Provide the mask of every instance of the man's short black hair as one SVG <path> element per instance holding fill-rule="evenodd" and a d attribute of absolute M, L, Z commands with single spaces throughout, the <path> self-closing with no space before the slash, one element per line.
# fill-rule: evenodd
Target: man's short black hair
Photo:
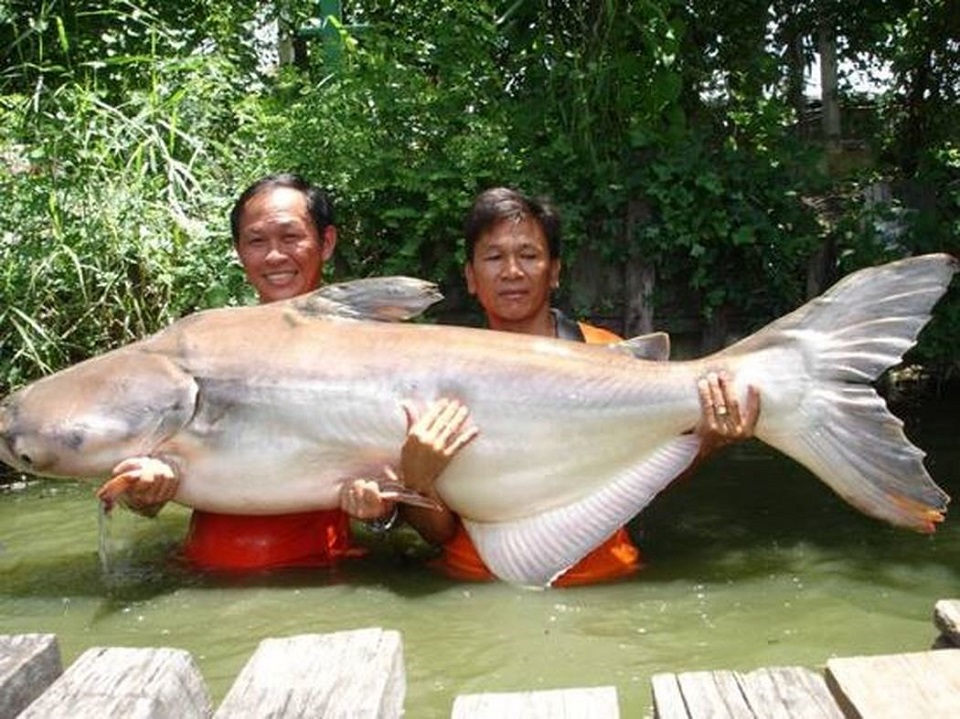
<path fill-rule="evenodd" d="M 334 214 L 333 205 L 327 194 L 320 188 L 310 183 L 301 176 L 291 173 L 278 173 L 262 177 L 244 190 L 235 203 L 230 213 L 231 236 L 235 246 L 239 240 L 239 225 L 242 213 L 247 203 L 260 192 L 277 187 L 294 189 L 303 193 L 306 199 L 308 213 L 318 233 L 322 232 L 325 227 L 334 224 Z"/>
<path fill-rule="evenodd" d="M 561 251 L 561 230 L 559 216 L 554 208 L 546 198 L 532 199 L 513 189 L 499 187 L 486 190 L 477 196 L 464 224 L 465 246 L 468 263 L 473 261 L 476 244 L 481 236 L 492 229 L 498 223 L 505 220 L 521 221 L 526 218 L 530 218 L 539 224 L 543 230 L 547 241 L 550 259 L 558 259 Z"/>

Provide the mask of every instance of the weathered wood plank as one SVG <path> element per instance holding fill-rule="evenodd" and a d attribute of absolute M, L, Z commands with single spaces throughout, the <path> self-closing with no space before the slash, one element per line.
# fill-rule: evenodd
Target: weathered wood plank
<path fill-rule="evenodd" d="M 652 678 L 654 714 L 657 719 L 698 719 L 702 717 L 758 719 L 844 719 L 822 677 L 812 670 L 800 667 L 775 667 L 755 670 L 745 674 L 731 671 L 689 672 L 676 675 L 664 674 Z"/>
<path fill-rule="evenodd" d="M 861 719 L 928 719 L 932 717 L 960 717 L 960 649 L 942 649 L 933 651 L 891 655 L 841 658 L 828 660 L 826 674 L 827 682 L 841 708 L 850 717 Z"/>
<path fill-rule="evenodd" d="M 262 641 L 239 675 L 215 715 L 216 719 L 230 719 L 270 717 L 324 717 L 328 719 L 341 717 L 391 719 L 402 715 L 406 684 L 401 638 L 398 632 L 369 628 L 328 634 L 310 634 Z"/>
<path fill-rule="evenodd" d="M 516 719 L 616 719 L 620 716 L 616 689 L 611 686 L 508 693 L 489 693 L 462 695 L 455 698 L 451 719 L 500 719 L 507 717 Z"/>
<path fill-rule="evenodd" d="M 683 696 L 693 717 L 728 717 L 732 719 L 754 719 L 754 714 L 740 691 L 736 673 L 732 671 L 722 670 L 709 672 L 689 672 L 681 674 L 678 679 Z"/>
<path fill-rule="evenodd" d="M 690 715 L 687 710 L 676 674 L 670 673 L 655 674 L 651 679 L 654 719 L 689 719 Z"/>
<path fill-rule="evenodd" d="M 103 719 L 107 717 L 123 717 L 127 719 L 166 719 L 170 717 L 181 719 L 208 718 L 213 711 L 209 694 L 196 665 L 188 652 L 170 648 L 97 648 L 88 649 L 35 701 L 20 715 L 20 719 Z"/>
<path fill-rule="evenodd" d="M 775 667 L 760 669 L 738 675 L 739 685 L 749 705 L 756 716 L 766 719 L 844 719 L 822 675 L 812 670 L 801 667 Z"/>
<path fill-rule="evenodd" d="M 754 715 L 740 689 L 736 673 L 732 671 L 722 670 L 720 671 L 706 671 L 686 672 L 676 675 L 677 684 L 689 716 L 698 719 L 702 717 L 711 717 L 717 719 L 754 719 Z"/>
<path fill-rule="evenodd" d="M 39 696 L 63 671 L 58 644 L 55 636 L 51 634 L 24 634 L 22 635 L 0 635 L 0 719 L 12 719 Z"/>
<path fill-rule="evenodd" d="M 944 599 L 939 601 L 935 604 L 934 613 L 934 622 L 936 627 L 941 631 L 944 638 L 951 644 L 955 646 L 960 646 L 960 600 L 954 599 Z"/>

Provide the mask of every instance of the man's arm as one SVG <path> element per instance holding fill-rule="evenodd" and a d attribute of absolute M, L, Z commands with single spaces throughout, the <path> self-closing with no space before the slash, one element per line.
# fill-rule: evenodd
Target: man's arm
<path fill-rule="evenodd" d="M 437 509 L 407 505 L 403 506 L 401 512 L 404 519 L 429 543 L 439 545 L 452 539 L 457 529 L 458 519 L 452 511 L 444 505 L 436 491 L 435 482 L 456 454 L 478 435 L 478 429 L 469 424 L 469 409 L 455 400 L 441 399 L 431 405 L 421 418 L 415 420 L 411 407 L 404 405 L 408 423 L 408 434 L 401 452 L 401 468 L 403 484 L 408 488 L 434 501 Z"/>

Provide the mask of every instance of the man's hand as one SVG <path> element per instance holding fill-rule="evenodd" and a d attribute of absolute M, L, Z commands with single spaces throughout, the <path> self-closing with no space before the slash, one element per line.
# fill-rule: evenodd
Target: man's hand
<path fill-rule="evenodd" d="M 111 478 L 97 492 L 97 496 L 109 511 L 118 500 L 135 512 L 144 516 L 154 517 L 165 503 L 173 499 L 179 486 L 179 480 L 173 468 L 165 462 L 151 457 L 135 457 L 123 461 L 113 468 Z"/>
<path fill-rule="evenodd" d="M 390 515 L 394 511 L 395 501 L 391 494 L 382 492 L 379 484 L 376 480 L 364 479 L 358 479 L 343 484 L 340 494 L 340 509 L 351 517 L 363 521 L 377 520 Z"/>
<path fill-rule="evenodd" d="M 407 420 L 408 433 L 401 451 L 399 478 L 406 487 L 424 496 L 436 499 L 435 481 L 457 453 L 478 435 L 479 430 L 468 423 L 469 409 L 455 400 L 439 399 L 431 404 L 423 415 L 417 418 L 412 407 L 408 403 L 403 405 Z"/>
<path fill-rule="evenodd" d="M 700 458 L 728 444 L 751 438 L 754 433 L 760 410 L 760 400 L 759 391 L 753 386 L 748 387 L 746 406 L 741 410 L 730 376 L 725 373 L 711 373 L 697 382 L 702 411 L 701 418 L 695 430 L 701 441 Z"/>
<path fill-rule="evenodd" d="M 440 545 L 450 540 L 456 533 L 458 522 L 456 515 L 442 503 L 436 492 L 435 482 L 456 454 L 479 434 L 478 430 L 469 423 L 469 410 L 455 400 L 440 399 L 432 403 L 421 417 L 416 417 L 412 405 L 404 404 L 408 430 L 407 437 L 401 451 L 399 474 L 392 479 L 420 497 L 431 500 L 430 504 L 412 502 L 404 498 L 403 517 L 428 543 Z"/>

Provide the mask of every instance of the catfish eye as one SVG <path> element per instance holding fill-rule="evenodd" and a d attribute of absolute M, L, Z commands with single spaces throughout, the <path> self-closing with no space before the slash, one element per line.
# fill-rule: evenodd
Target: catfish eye
<path fill-rule="evenodd" d="M 17 456 L 19 460 L 26 465 L 32 465 L 32 458 L 27 453 L 22 453 Z"/>

